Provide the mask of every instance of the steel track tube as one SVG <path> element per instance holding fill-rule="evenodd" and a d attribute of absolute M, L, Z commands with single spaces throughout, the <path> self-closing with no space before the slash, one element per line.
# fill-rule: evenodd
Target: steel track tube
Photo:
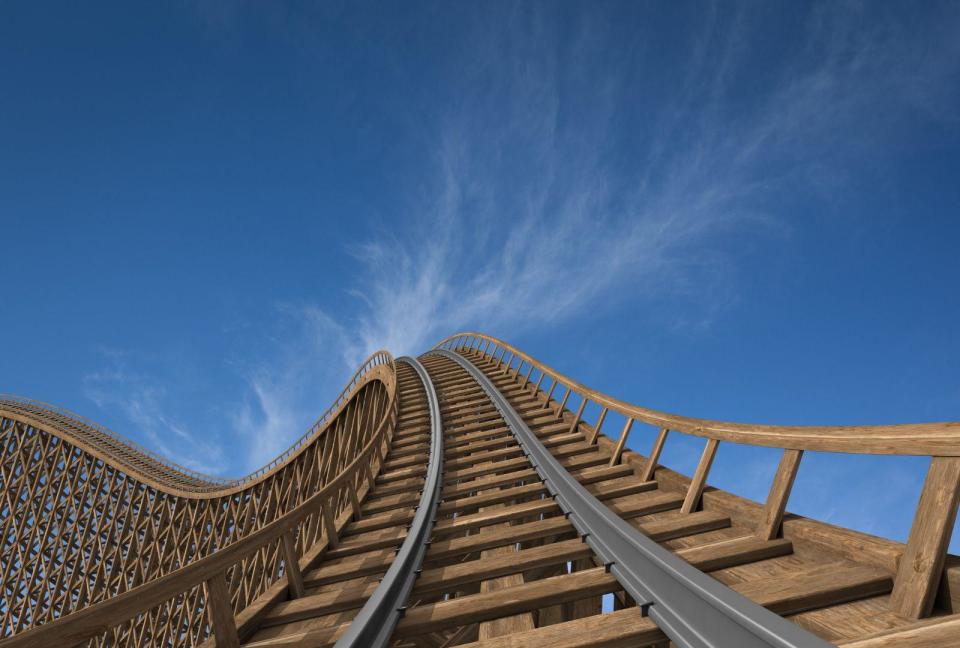
<path fill-rule="evenodd" d="M 388 646 L 395 627 L 400 618 L 421 566 L 433 528 L 440 499 L 443 446 L 442 422 L 437 394 L 426 370 L 420 362 L 410 356 L 396 359 L 411 366 L 417 372 L 426 392 L 431 423 L 431 442 L 426 478 L 417 509 L 404 541 L 380 584 L 337 642 L 334 648 L 384 648 Z"/>

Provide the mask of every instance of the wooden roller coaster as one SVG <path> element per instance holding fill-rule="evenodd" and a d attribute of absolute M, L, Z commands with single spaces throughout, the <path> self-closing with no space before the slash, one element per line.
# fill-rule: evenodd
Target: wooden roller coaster
<path fill-rule="evenodd" d="M 186 470 L 66 411 L 22 398 L 0 397 L 0 571 L 2 583 L 0 648 L 47 646 L 200 646 L 211 648 L 298 646 L 395 646 L 425 648 L 628 647 L 841 646 L 855 648 L 960 646 L 960 559 L 947 553 L 960 499 L 960 423 L 859 427 L 796 427 L 734 424 L 677 416 L 635 406 L 587 388 L 498 339 L 476 333 L 452 335 L 416 360 L 378 352 L 366 362 L 318 423 L 275 461 L 247 477 L 230 481 Z M 805 451 L 930 456 L 930 465 L 906 545 L 784 512 Z M 706 486 L 718 445 L 730 442 L 783 449 L 767 500 L 761 504 Z M 704 437 L 703 454 L 691 478 L 658 464 L 671 434 Z M 648 457 L 627 447 L 643 433 L 652 440 Z"/>

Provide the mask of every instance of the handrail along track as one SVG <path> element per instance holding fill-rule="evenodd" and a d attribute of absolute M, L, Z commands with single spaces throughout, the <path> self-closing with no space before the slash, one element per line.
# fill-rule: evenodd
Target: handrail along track
<path fill-rule="evenodd" d="M 448 358 L 466 370 L 498 410 L 552 496 L 583 538 L 632 597 L 676 644 L 685 648 L 829 648 L 829 644 L 779 616 L 748 600 L 687 563 L 645 536 L 610 510 L 573 477 L 549 451 L 486 376 L 466 358 L 442 348 L 430 353 Z"/>
<path fill-rule="evenodd" d="M 211 485 L 177 473 L 169 480 L 170 465 L 139 454 L 135 447 L 81 421 L 66 427 L 63 412 L 45 410 L 16 401 L 0 404 L 6 451 L 2 485 L 16 505 L 0 514 L 4 553 L 1 633 L 16 645 L 35 630 L 54 638 L 65 621 L 70 637 L 85 627 L 84 639 L 97 637 L 109 629 L 114 644 L 132 641 L 158 645 L 201 642 L 208 634 L 205 610 L 211 597 L 196 586 L 205 583 L 199 563 L 211 558 L 217 564 L 239 551 L 238 565 L 226 574 L 227 605 L 243 609 L 273 590 L 285 552 L 274 532 L 258 533 L 269 527 L 275 530 L 298 515 L 302 526 L 291 542 L 303 555 L 324 536 L 329 537 L 336 523 L 352 503 L 346 489 L 370 488 L 364 483 L 375 475 L 387 450 L 396 414 L 396 381 L 392 355 L 382 351 L 370 356 L 320 420 L 282 456 L 231 486 Z M 44 466 L 44 489 L 28 498 L 16 494 L 31 485 L 24 480 L 30 466 Z M 111 613 L 101 617 L 92 611 L 103 604 Z M 364 444 L 356 455 L 346 448 L 359 442 Z M 89 626 L 89 614 L 107 624 Z M 149 605 L 152 593 L 169 593 Z M 168 588 L 179 581 L 185 584 L 172 593 Z M 135 609 L 129 616 L 116 610 Z"/>
<path fill-rule="evenodd" d="M 901 555 L 889 560 L 889 550 L 881 551 L 896 574 L 891 603 L 896 612 L 906 618 L 921 618 L 931 613 L 943 573 L 947 582 L 945 591 L 960 592 L 960 565 L 943 566 L 960 499 L 960 422 L 859 426 L 785 426 L 724 422 L 676 415 L 631 404 L 588 387 L 547 366 L 502 340 L 477 332 L 467 331 L 451 335 L 433 347 L 491 358 L 503 375 L 523 376 L 523 385 L 533 384 L 536 393 L 544 393 L 548 404 L 555 393 L 560 393 L 559 411 L 581 399 L 569 431 L 580 427 L 587 405 L 593 402 L 600 409 L 593 423 L 592 443 L 607 443 L 600 433 L 608 414 L 614 411 L 625 418 L 624 427 L 612 448 L 611 466 L 622 461 L 634 422 L 641 422 L 660 429 L 642 473 L 648 480 L 654 473 L 669 432 L 676 431 L 708 439 L 688 489 L 682 510 L 689 513 L 698 507 L 719 442 L 730 442 L 784 449 L 757 531 L 758 536 L 771 538 L 780 533 L 785 509 L 804 451 L 931 456 L 931 461 L 906 547 Z M 952 594 L 956 606 L 960 608 L 960 597 Z"/>

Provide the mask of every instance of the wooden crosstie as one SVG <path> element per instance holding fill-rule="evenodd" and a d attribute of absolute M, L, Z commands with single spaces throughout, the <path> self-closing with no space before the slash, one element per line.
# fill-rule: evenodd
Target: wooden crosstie
<path fill-rule="evenodd" d="M 477 333 L 460 333 L 415 360 L 379 352 L 366 361 L 324 416 L 286 452 L 262 469 L 242 479 L 225 480 L 186 470 L 64 410 L 20 398 L 0 398 L 1 648 L 60 645 L 249 647 L 300 646 L 508 647 L 697 646 L 960 646 L 960 559 L 947 553 L 960 498 L 960 423 L 857 427 L 800 427 L 735 424 L 678 416 L 635 406 L 579 384 L 503 341 Z M 805 451 L 929 456 L 930 464 L 906 544 L 784 513 Z M 782 449 L 766 502 L 753 502 L 707 485 L 721 445 L 732 442 Z M 676 433 L 703 437 L 705 446 L 696 470 L 689 478 L 659 464 L 662 451 Z M 689 629 L 726 627 L 745 633 L 746 643 L 719 629 L 696 639 Z M 626 549 L 609 550 L 612 528 Z M 642 443 L 651 448 L 646 457 L 630 449 Z"/>

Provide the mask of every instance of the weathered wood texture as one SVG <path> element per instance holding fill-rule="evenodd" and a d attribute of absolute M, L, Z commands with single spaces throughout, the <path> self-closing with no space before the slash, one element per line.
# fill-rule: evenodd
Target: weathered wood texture
<path fill-rule="evenodd" d="M 957 423 L 871 427 L 789 427 L 736 424 L 681 417 L 634 406 L 584 387 L 510 346 L 480 334 L 462 334 L 443 342 L 483 370 L 548 450 L 594 495 L 638 530 L 721 583 L 831 641 L 856 648 L 956 646 L 958 616 L 917 617 L 948 611 L 960 598 L 960 560 L 946 554 L 960 496 L 960 427 Z M 72 429 L 57 412 L 22 403 L 15 414 L 3 403 L 3 487 L 18 493 L 38 482 L 29 471 L 11 467 L 41 452 L 41 463 L 70 467 L 61 481 L 53 480 L 54 505 L 78 506 L 75 523 L 85 526 L 105 504 L 76 504 L 56 493 L 86 486 L 95 494 L 133 488 L 140 500 L 123 494 L 105 519 L 116 525 L 85 554 L 77 576 L 62 577 L 55 587 L 74 587 L 73 613 L 51 623 L 42 583 L 16 590 L 29 611 L 21 618 L 5 610 L 15 638 L 0 642 L 0 648 L 75 643 L 86 638 L 111 645 L 228 646 L 331 646 L 342 634 L 391 564 L 410 522 L 425 475 L 430 417 L 419 380 L 407 365 L 376 362 L 360 371 L 314 433 L 244 484 L 218 485 L 133 450 L 93 427 Z M 444 432 L 442 501 L 429 548 L 394 639 L 402 647 L 665 646 L 668 638 L 642 614 L 566 520 L 498 412 L 469 374 L 448 358 L 422 358 L 439 395 Z M 907 546 L 785 513 L 804 450 L 932 455 L 931 463 Z M 706 485 L 722 440 L 784 449 L 765 504 L 751 502 Z M 657 464 L 667 442 L 678 432 L 707 438 L 695 473 L 689 478 Z M 44 558 L 31 552 L 49 540 L 41 525 L 24 523 L 20 508 L 0 520 L 5 538 L 23 536 L 15 549 L 34 569 Z M 232 526 L 231 535 L 200 541 L 196 532 Z M 629 447 L 655 433 L 648 459 Z M 128 574 L 122 566 L 143 552 L 151 558 Z M 611 439 L 601 429 L 608 419 L 624 422 Z M 107 557 L 122 567 L 114 574 L 95 569 Z M 612 594 L 615 612 L 602 614 L 602 596 Z M 68 551 L 81 552 L 82 537 Z"/>
<path fill-rule="evenodd" d="M 916 618 L 930 614 L 937 588 L 940 582 L 947 549 L 956 518 L 958 503 L 960 499 L 960 458 L 934 457 L 931 462 L 911 530 L 906 550 L 900 560 L 895 586 L 891 599 L 891 607 L 904 616 Z"/>

